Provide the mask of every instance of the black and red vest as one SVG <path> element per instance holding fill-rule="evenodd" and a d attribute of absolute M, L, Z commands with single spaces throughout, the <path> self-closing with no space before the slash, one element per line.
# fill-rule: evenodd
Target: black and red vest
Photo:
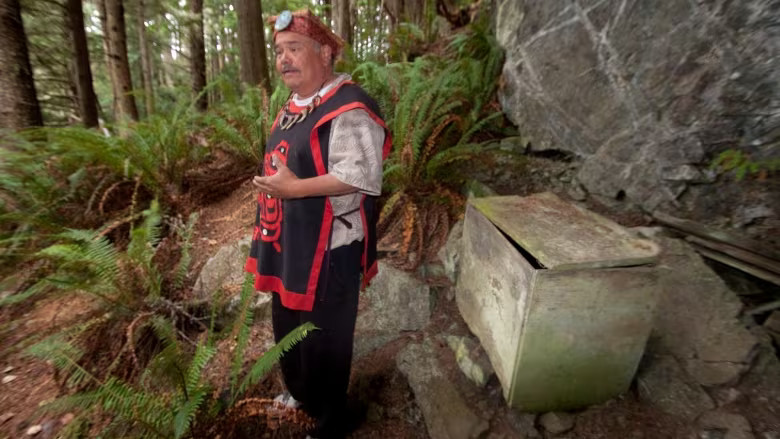
<path fill-rule="evenodd" d="M 334 218 L 329 197 L 319 196 L 295 199 L 276 199 L 260 192 L 252 242 L 245 270 L 255 275 L 255 290 L 277 292 L 284 306 L 291 309 L 310 311 L 314 304 L 316 291 L 329 243 Z M 362 109 L 386 130 L 382 158 L 387 158 L 392 142 L 376 102 L 358 86 L 350 81 L 345 81 L 322 97 L 320 104 L 302 121 L 287 130 L 278 127 L 279 115 L 273 126 L 266 146 L 261 175 L 273 175 L 276 171 L 271 162 L 272 155 L 277 155 L 298 178 L 309 178 L 327 174 L 327 168 L 331 122 L 337 116 L 349 110 Z M 379 214 L 375 197 L 363 195 L 360 208 L 364 237 L 364 246 L 362 258 L 363 289 L 377 272 L 376 253 L 376 222 Z M 290 111 L 295 112 L 302 110 L 291 104 Z"/>

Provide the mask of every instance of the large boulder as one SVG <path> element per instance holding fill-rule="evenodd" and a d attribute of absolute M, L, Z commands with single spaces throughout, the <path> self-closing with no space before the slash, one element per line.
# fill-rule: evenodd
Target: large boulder
<path fill-rule="evenodd" d="M 737 295 L 730 290 L 718 276 L 685 241 L 661 237 L 662 253 L 658 268 L 660 286 L 653 331 L 648 344 L 648 350 L 653 354 L 670 354 L 676 357 L 686 372 L 700 384 L 709 386 L 733 383 L 748 369 L 754 357 L 758 340 L 738 319 L 742 309 L 742 304 Z"/>
<path fill-rule="evenodd" d="M 425 339 L 421 344 L 414 343 L 410 344 L 397 356 L 396 361 L 399 370 L 404 374 L 413 390 L 417 402 L 424 416 L 428 432 L 431 439 L 468 439 L 481 437 L 489 428 L 488 422 L 474 413 L 466 402 L 460 395 L 453 384 L 445 376 L 435 354 L 433 344 L 429 339 Z"/>
<path fill-rule="evenodd" d="M 380 260 L 378 273 L 365 292 L 361 293 L 361 302 L 356 322 L 354 356 L 358 358 L 377 349 L 401 336 L 403 332 L 420 330 L 428 324 L 432 311 L 430 287 L 412 274 L 395 268 L 388 264 L 384 260 Z"/>
<path fill-rule="evenodd" d="M 693 420 L 703 413 L 715 408 L 715 404 L 709 395 L 704 391 L 702 387 L 691 379 L 679 365 L 676 359 L 669 355 L 646 358 L 648 363 L 641 368 L 637 378 L 638 382 L 638 391 L 640 399 L 653 405 L 663 411 L 689 420 Z"/>
<path fill-rule="evenodd" d="M 221 314 L 232 317 L 238 310 L 241 288 L 247 274 L 244 270 L 244 267 L 251 243 L 251 234 L 236 242 L 224 245 L 218 249 L 214 256 L 208 259 L 201 271 L 193 290 L 194 295 L 197 299 L 210 301 L 216 299 L 215 295 L 220 292 L 228 299 L 224 301 L 225 306 Z M 270 318 L 272 295 L 262 293 L 255 296 L 250 305 L 256 321 Z"/>
<path fill-rule="evenodd" d="M 585 160 L 577 178 L 589 193 L 608 198 L 628 199 L 650 211 L 660 206 L 679 206 L 690 210 L 691 216 L 703 220 L 718 216 L 734 218 L 738 212 L 754 206 L 770 206 L 771 194 L 777 194 L 779 184 L 746 182 L 711 185 L 712 175 L 708 175 L 708 161 L 726 146 L 746 148 L 754 159 L 770 158 L 771 148 L 759 147 L 780 123 L 780 113 L 777 108 L 780 91 L 780 39 L 771 27 L 763 25 L 776 19 L 776 3 L 759 0 L 732 2 L 711 2 L 620 0 L 584 0 L 560 1 L 496 0 L 495 15 L 496 35 L 506 54 L 499 99 L 505 113 L 529 137 L 531 150 L 555 149 L 571 152 Z M 763 209 L 760 216 L 767 219 L 778 213 Z"/>
<path fill-rule="evenodd" d="M 361 331 L 371 330 L 392 333 L 399 333 L 403 331 L 414 331 L 422 329 L 428 323 L 431 313 L 430 287 L 422 281 L 409 273 L 395 268 L 388 264 L 384 260 L 380 260 L 378 273 L 361 297 L 361 301 L 366 302 L 366 306 L 360 312 L 357 319 L 356 330 Z"/>
<path fill-rule="evenodd" d="M 210 299 L 219 289 L 233 291 L 241 288 L 245 275 L 244 267 L 251 243 L 251 234 L 236 242 L 227 244 L 219 248 L 213 257 L 209 258 L 203 267 L 193 289 L 193 293 L 197 299 Z"/>

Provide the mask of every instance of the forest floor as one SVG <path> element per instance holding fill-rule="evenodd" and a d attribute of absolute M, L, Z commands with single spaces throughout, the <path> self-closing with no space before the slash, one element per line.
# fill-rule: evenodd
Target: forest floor
<path fill-rule="evenodd" d="M 67 323 L 87 317 L 94 306 L 87 298 L 76 296 L 42 300 L 26 306 L 0 310 L 0 354 L 0 370 L 4 379 L 0 387 L 0 439 L 29 437 L 25 433 L 31 426 L 41 426 L 35 438 L 54 438 L 59 430 L 73 418 L 72 414 L 54 417 L 37 411 L 40 405 L 62 394 L 53 366 L 23 355 L 15 345 L 29 336 L 52 333 Z M 453 302 L 439 293 L 429 324 L 423 330 L 405 333 L 399 338 L 355 360 L 350 388 L 350 398 L 365 416 L 350 438 L 428 438 L 424 418 L 406 379 L 396 366 L 395 356 L 407 343 L 427 338 L 441 341 L 437 336 L 444 334 L 465 335 L 469 331 Z M 667 414 L 641 402 L 633 389 L 620 397 L 578 413 L 573 429 L 558 437 L 589 439 L 614 439 L 699 438 L 699 430 L 679 417 Z M 255 216 L 254 191 L 248 181 L 226 198 L 201 207 L 193 244 L 192 273 L 197 274 L 205 263 L 221 246 L 234 242 L 250 232 Z M 466 402 L 490 422 L 489 439 L 522 437 L 523 419 L 518 413 L 508 408 L 503 399 L 500 385 L 494 375 L 485 388 L 478 388 L 461 373 L 449 348 L 443 343 L 437 343 L 438 355 L 444 372 Z M 501 193 L 529 194 L 550 188 L 550 178 L 556 178 L 570 169 L 567 163 L 550 159 L 534 158 L 527 168 L 535 171 L 516 174 L 496 172 L 495 188 Z M 207 379 L 218 389 L 224 387 L 230 365 L 231 341 L 225 341 L 217 346 L 218 352 L 206 370 Z M 270 321 L 255 322 L 246 358 L 255 358 L 270 346 L 272 339 Z M 249 396 L 272 398 L 283 389 L 281 376 L 277 366 Z M 616 213 L 603 206 L 593 204 L 592 208 L 627 226 L 646 225 L 644 216 L 634 213 Z M 263 434 L 262 437 L 300 437 L 282 430 Z M 778 421 L 766 419 L 760 422 L 771 424 Z M 760 416 L 772 417 L 772 412 L 767 412 Z"/>

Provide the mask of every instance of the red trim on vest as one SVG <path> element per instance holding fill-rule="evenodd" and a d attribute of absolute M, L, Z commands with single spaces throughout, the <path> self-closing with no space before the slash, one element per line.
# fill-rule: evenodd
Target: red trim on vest
<path fill-rule="evenodd" d="M 368 113 L 371 118 L 385 130 L 385 139 L 382 156 L 383 160 L 386 159 L 392 145 L 391 137 L 383 120 L 364 104 L 360 102 L 352 102 L 341 107 L 323 116 L 315 125 L 312 130 L 310 137 L 310 145 L 312 149 L 312 155 L 314 156 L 318 174 L 322 175 L 326 173 L 326 169 L 321 155 L 318 134 L 317 132 L 319 127 L 344 113 L 356 109 L 361 109 Z"/>
<path fill-rule="evenodd" d="M 325 102 L 331 97 L 332 97 L 339 88 L 344 85 L 351 84 L 356 84 L 350 80 L 345 80 L 340 83 L 332 89 L 327 93 L 321 97 L 320 105 Z M 294 100 L 290 99 L 289 104 L 289 110 L 294 113 L 300 112 L 304 107 L 297 106 L 294 102 Z"/>
<path fill-rule="evenodd" d="M 307 295 L 311 294 L 313 298 L 315 294 L 325 252 L 327 249 L 333 217 L 332 207 L 329 198 L 326 197 L 326 201 L 324 213 L 319 237 L 317 247 L 315 251 L 311 270 L 307 287 Z M 311 309 L 307 309 L 309 312 Z"/>
<path fill-rule="evenodd" d="M 278 293 L 281 301 L 284 306 L 291 309 L 305 311 L 311 311 L 313 307 L 315 296 L 313 293 L 303 293 L 288 291 L 280 278 L 273 276 L 261 275 L 257 273 L 257 262 L 256 258 L 248 257 L 244 269 L 245 271 L 254 275 L 255 277 L 254 287 L 256 291 Z"/>

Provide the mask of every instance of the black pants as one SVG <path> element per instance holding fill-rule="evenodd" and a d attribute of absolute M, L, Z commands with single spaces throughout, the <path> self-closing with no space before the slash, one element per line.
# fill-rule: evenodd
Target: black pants
<path fill-rule="evenodd" d="M 293 329 L 306 322 L 311 322 L 320 329 L 312 332 L 291 350 L 283 355 L 280 362 L 286 386 L 294 398 L 302 403 L 302 408 L 317 421 L 317 428 L 310 434 L 319 438 L 344 437 L 346 397 L 349 380 L 353 349 L 353 340 L 360 282 L 360 265 L 363 242 L 354 242 L 333 250 L 324 257 L 329 269 L 321 272 L 314 306 L 311 312 L 291 310 L 282 306 L 278 295 L 273 294 L 272 319 L 275 338 L 277 342 Z"/>

